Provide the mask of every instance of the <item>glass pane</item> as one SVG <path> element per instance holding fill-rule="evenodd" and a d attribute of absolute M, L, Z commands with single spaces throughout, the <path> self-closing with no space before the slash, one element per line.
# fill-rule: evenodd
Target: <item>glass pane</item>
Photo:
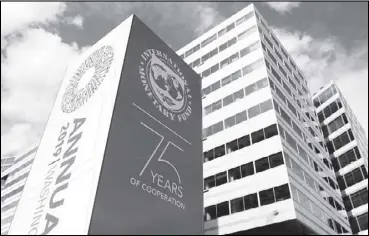
<path fill-rule="evenodd" d="M 275 202 L 275 198 L 273 189 L 267 189 L 269 190 L 264 190 L 260 192 L 259 191 L 260 204 L 261 206 L 271 204 Z"/>
<path fill-rule="evenodd" d="M 247 120 L 247 115 L 246 111 L 242 111 L 244 112 L 241 112 L 237 114 L 236 114 L 235 118 L 236 116 L 236 124 L 240 123 L 246 120 Z"/>

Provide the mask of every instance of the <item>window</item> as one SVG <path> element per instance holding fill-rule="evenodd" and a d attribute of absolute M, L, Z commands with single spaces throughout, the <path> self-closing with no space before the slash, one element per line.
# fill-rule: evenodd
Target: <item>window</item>
<path fill-rule="evenodd" d="M 229 64 L 229 58 L 226 59 L 220 62 L 220 68 L 222 68 Z"/>
<path fill-rule="evenodd" d="M 235 213 L 239 212 L 244 211 L 244 202 L 242 197 L 240 198 L 234 199 L 230 201 L 231 207 L 231 212 L 232 214 Z"/>
<path fill-rule="evenodd" d="M 291 125 L 291 119 L 287 114 L 281 107 L 280 109 L 280 113 L 282 117 L 285 121 L 286 123 L 287 121 L 287 124 Z"/>
<path fill-rule="evenodd" d="M 236 124 L 240 123 L 246 120 L 247 120 L 247 115 L 246 111 L 242 111 L 244 112 L 237 113 L 235 117 L 236 121 Z"/>
<path fill-rule="evenodd" d="M 241 77 L 242 76 L 241 71 L 241 70 L 239 70 L 235 72 L 231 75 L 232 77 L 232 81 L 234 81 Z"/>
<path fill-rule="evenodd" d="M 236 53 L 234 54 L 229 58 L 230 62 L 228 63 L 232 63 L 239 59 L 239 55 L 240 54 Z"/>
<path fill-rule="evenodd" d="M 236 22 L 236 26 L 240 25 L 242 23 L 246 20 L 244 16 L 243 17 L 237 20 Z"/>
<path fill-rule="evenodd" d="M 219 46 L 219 52 L 220 52 L 226 49 L 227 47 L 227 42 L 224 43 Z"/>
<path fill-rule="evenodd" d="M 237 41 L 237 37 L 236 37 L 232 38 L 232 39 L 228 41 L 228 47 L 230 47 L 236 43 Z"/>
<path fill-rule="evenodd" d="M 241 149 L 250 145 L 251 144 L 250 140 L 250 136 L 248 135 L 244 136 L 243 137 L 238 139 L 239 150 L 240 149 Z"/>
<path fill-rule="evenodd" d="M 269 169 L 270 168 L 269 163 L 268 157 L 265 157 L 256 161 L 255 162 L 256 169 L 256 173 L 259 173 Z"/>
<path fill-rule="evenodd" d="M 208 69 L 203 72 L 201 73 L 203 74 L 201 74 L 203 78 L 204 78 L 210 75 L 210 68 Z"/>
<path fill-rule="evenodd" d="M 230 118 L 225 119 L 224 123 L 225 125 L 225 129 L 229 128 L 235 125 L 236 124 L 236 120 L 235 118 L 237 117 L 233 116 L 232 117 L 228 117 Z"/>
<path fill-rule="evenodd" d="M 338 117 L 334 120 L 328 124 L 328 129 L 330 134 L 334 132 L 340 128 L 344 126 L 347 122 L 347 118 L 345 124 L 345 121 L 342 115 Z"/>
<path fill-rule="evenodd" d="M 222 79 L 222 86 L 224 86 L 232 82 L 232 76 L 230 75 Z"/>
<path fill-rule="evenodd" d="M 290 199 L 291 198 L 289 189 L 288 184 L 285 184 L 274 188 L 276 201 L 279 202 L 277 201 L 282 201 L 288 199 Z"/>
<path fill-rule="evenodd" d="M 250 94 L 259 90 L 261 88 L 259 88 L 257 83 L 253 83 L 255 84 L 252 84 L 246 87 L 245 90 L 246 95 L 250 95 Z"/>
<path fill-rule="evenodd" d="M 223 202 L 219 204 L 217 204 L 217 216 L 218 218 L 226 215 L 229 215 L 229 205 L 228 201 L 224 201 L 226 202 Z"/>
<path fill-rule="evenodd" d="M 217 35 L 215 34 L 213 35 L 207 39 L 201 42 L 201 47 L 203 47 L 215 40 L 217 37 Z"/>
<path fill-rule="evenodd" d="M 363 189 L 354 194 L 351 195 L 351 198 L 354 209 L 355 208 L 368 203 L 368 191 L 365 187 L 365 189 Z"/>
<path fill-rule="evenodd" d="M 339 163 L 340 164 L 340 168 L 343 168 L 361 158 L 360 154 L 357 147 L 351 149 L 337 158 L 338 161 L 336 165 Z M 338 171 L 337 169 L 336 171 Z"/>
<path fill-rule="evenodd" d="M 309 186 L 311 188 L 315 190 L 316 190 L 315 183 L 315 182 L 311 176 L 309 174 L 305 173 L 306 182 Z"/>
<path fill-rule="evenodd" d="M 199 65 L 200 63 L 200 58 L 196 60 L 195 60 L 192 65 L 192 67 L 195 67 Z"/>
<path fill-rule="evenodd" d="M 272 109 L 273 107 L 271 99 L 268 100 L 260 104 L 260 109 L 261 113 L 263 113 L 267 111 Z"/>
<path fill-rule="evenodd" d="M 209 57 L 210 58 L 216 55 L 217 53 L 218 55 L 218 48 L 213 49 L 211 52 L 210 50 Z"/>
<path fill-rule="evenodd" d="M 220 146 L 219 146 L 214 149 L 215 157 L 216 158 L 220 157 L 225 155 L 225 147 L 226 146 L 222 145 Z"/>
<path fill-rule="evenodd" d="M 210 177 L 205 178 L 204 183 L 204 190 L 208 190 L 209 189 L 215 187 L 215 178 L 214 176 L 210 176 Z"/>
<path fill-rule="evenodd" d="M 360 230 L 361 231 L 367 230 L 368 228 L 368 213 L 365 213 L 365 214 L 358 216 L 357 219 Z"/>
<path fill-rule="evenodd" d="M 218 100 L 218 101 L 212 104 L 212 112 L 216 111 L 217 110 L 221 109 L 222 105 L 222 100 Z"/>
<path fill-rule="evenodd" d="M 241 178 L 241 174 L 240 167 L 238 167 L 228 170 L 229 182 L 231 182 Z"/>
<path fill-rule="evenodd" d="M 260 104 L 256 105 L 248 109 L 248 112 L 249 118 L 252 118 L 260 114 L 261 110 L 260 112 L 260 105 L 258 105 Z"/>
<path fill-rule="evenodd" d="M 272 189 L 264 190 L 260 192 L 259 191 L 260 205 L 262 206 L 274 203 L 275 202 L 275 198 L 273 188 Z"/>
<path fill-rule="evenodd" d="M 246 164 L 245 164 L 241 166 L 241 170 L 242 178 L 253 175 L 254 173 L 254 169 L 253 162 L 251 162 Z"/>
<path fill-rule="evenodd" d="M 259 142 L 263 140 L 264 140 L 264 133 L 262 128 L 261 130 L 254 132 L 251 134 L 252 142 L 254 144 Z"/>
<path fill-rule="evenodd" d="M 355 184 L 364 180 L 364 176 L 363 176 L 360 168 L 358 168 L 353 171 L 344 175 L 344 178 L 346 182 L 346 186 L 349 187 Z"/>
<path fill-rule="evenodd" d="M 283 157 L 282 152 L 278 152 L 280 153 L 272 154 L 269 158 L 270 164 L 270 168 L 273 168 L 281 165 L 284 164 L 283 159 Z"/>
<path fill-rule="evenodd" d="M 226 27 L 227 31 L 228 32 L 233 29 L 235 28 L 235 24 L 233 23 L 231 24 Z"/>
<path fill-rule="evenodd" d="M 213 92 L 220 88 L 221 86 L 220 85 L 220 81 L 219 81 L 215 82 L 215 83 L 211 85 L 211 88 L 212 92 Z"/>
<path fill-rule="evenodd" d="M 225 28 L 221 30 L 218 32 L 218 37 L 220 37 L 224 35 L 227 31 L 227 29 Z"/>
<path fill-rule="evenodd" d="M 223 130 L 223 121 L 221 121 L 213 125 L 213 134 L 215 134 Z"/>
<path fill-rule="evenodd" d="M 265 132 L 265 138 L 267 139 L 272 137 L 278 135 L 278 132 L 276 124 L 274 124 L 270 126 L 265 128 L 264 130 Z"/>
<path fill-rule="evenodd" d="M 217 64 L 215 65 L 210 68 L 211 74 L 214 73 L 219 70 L 219 64 Z"/>
<path fill-rule="evenodd" d="M 224 184 L 227 183 L 227 174 L 226 172 L 222 172 L 220 173 L 215 175 L 216 186 L 219 186 Z"/>
<path fill-rule="evenodd" d="M 345 145 L 350 142 L 350 140 L 348 132 L 346 132 L 342 134 L 333 140 L 333 145 L 334 143 L 335 150 L 337 150 L 344 146 Z"/>
<path fill-rule="evenodd" d="M 334 221 L 336 228 L 336 229 L 339 234 L 343 233 L 342 228 L 340 224 L 338 222 Z"/>
<path fill-rule="evenodd" d="M 223 98 L 223 106 L 226 106 L 232 103 L 233 103 L 233 94 L 228 95 L 227 97 Z"/>
<path fill-rule="evenodd" d="M 285 132 L 286 140 L 289 145 L 297 152 L 298 152 L 297 147 L 296 141 L 291 137 L 289 133 Z"/>
<path fill-rule="evenodd" d="M 258 204 L 257 193 L 253 193 L 255 194 L 251 194 L 244 197 L 245 209 L 246 210 L 254 208 L 257 208 L 258 206 Z"/>
<path fill-rule="evenodd" d="M 217 218 L 216 208 L 215 204 L 214 206 L 210 206 L 205 208 L 205 221 L 207 221 L 212 220 Z"/>
<path fill-rule="evenodd" d="M 243 98 L 244 96 L 244 90 L 242 89 L 234 93 L 234 102 L 238 101 L 238 100 Z"/>
<path fill-rule="evenodd" d="M 210 161 L 214 159 L 214 151 L 213 149 L 204 153 L 204 162 Z"/>
<path fill-rule="evenodd" d="M 234 140 L 226 144 L 227 152 L 228 153 L 234 152 L 234 151 L 238 150 L 238 147 L 237 140 L 238 139 Z"/>

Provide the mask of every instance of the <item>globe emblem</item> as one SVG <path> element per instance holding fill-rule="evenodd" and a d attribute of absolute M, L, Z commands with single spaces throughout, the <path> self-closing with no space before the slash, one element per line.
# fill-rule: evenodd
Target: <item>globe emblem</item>
<path fill-rule="evenodd" d="M 170 66 L 155 55 L 153 55 L 147 64 L 147 74 L 149 78 L 149 84 L 153 93 L 162 106 L 173 112 L 178 113 L 183 111 L 185 107 L 187 100 L 187 96 L 185 88 L 185 82 Z"/>

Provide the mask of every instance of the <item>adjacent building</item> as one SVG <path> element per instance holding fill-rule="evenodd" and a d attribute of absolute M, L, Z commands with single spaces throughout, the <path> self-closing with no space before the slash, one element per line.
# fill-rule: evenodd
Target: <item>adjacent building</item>
<path fill-rule="evenodd" d="M 1 172 L 1 223 L 1 235 L 7 235 L 16 210 L 17 206 L 22 194 L 22 192 L 26 183 L 28 175 L 31 169 L 34 158 L 36 153 L 37 147 L 35 147 L 30 150 L 24 154 L 12 159 L 12 166 Z M 8 160 L 5 161 L 8 162 Z"/>
<path fill-rule="evenodd" d="M 325 143 L 306 80 L 300 70 L 255 7 L 251 4 L 245 8 L 183 47 L 177 53 L 202 76 L 203 111 L 204 205 L 205 234 L 225 234 L 270 233 L 275 232 L 289 234 L 350 234 L 351 231 L 344 205 Z"/>
<path fill-rule="evenodd" d="M 321 88 L 313 97 L 313 102 L 317 109 L 318 116 L 323 132 L 330 156 L 337 178 L 338 182 L 343 198 L 345 207 L 348 214 L 353 234 L 368 235 L 368 166 L 368 141 L 364 130 L 350 108 L 336 85 L 332 82 Z"/>

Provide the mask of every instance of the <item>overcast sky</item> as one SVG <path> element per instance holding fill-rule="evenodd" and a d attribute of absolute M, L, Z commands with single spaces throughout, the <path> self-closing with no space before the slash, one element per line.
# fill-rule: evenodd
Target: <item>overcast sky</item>
<path fill-rule="evenodd" d="M 135 14 L 175 50 L 180 48 L 249 4 L 245 2 L 179 3 L 164 2 L 132 3 L 127 2 L 97 3 L 88 2 L 66 3 L 1 3 L 1 156 L 7 156 L 20 154 L 37 143 L 42 135 L 68 62 L 92 45 L 132 14 Z M 368 2 L 361 2 L 321 2 L 289 2 L 287 3 L 255 3 L 256 6 L 306 75 L 312 93 L 331 80 L 335 80 L 356 115 L 368 134 Z"/>

